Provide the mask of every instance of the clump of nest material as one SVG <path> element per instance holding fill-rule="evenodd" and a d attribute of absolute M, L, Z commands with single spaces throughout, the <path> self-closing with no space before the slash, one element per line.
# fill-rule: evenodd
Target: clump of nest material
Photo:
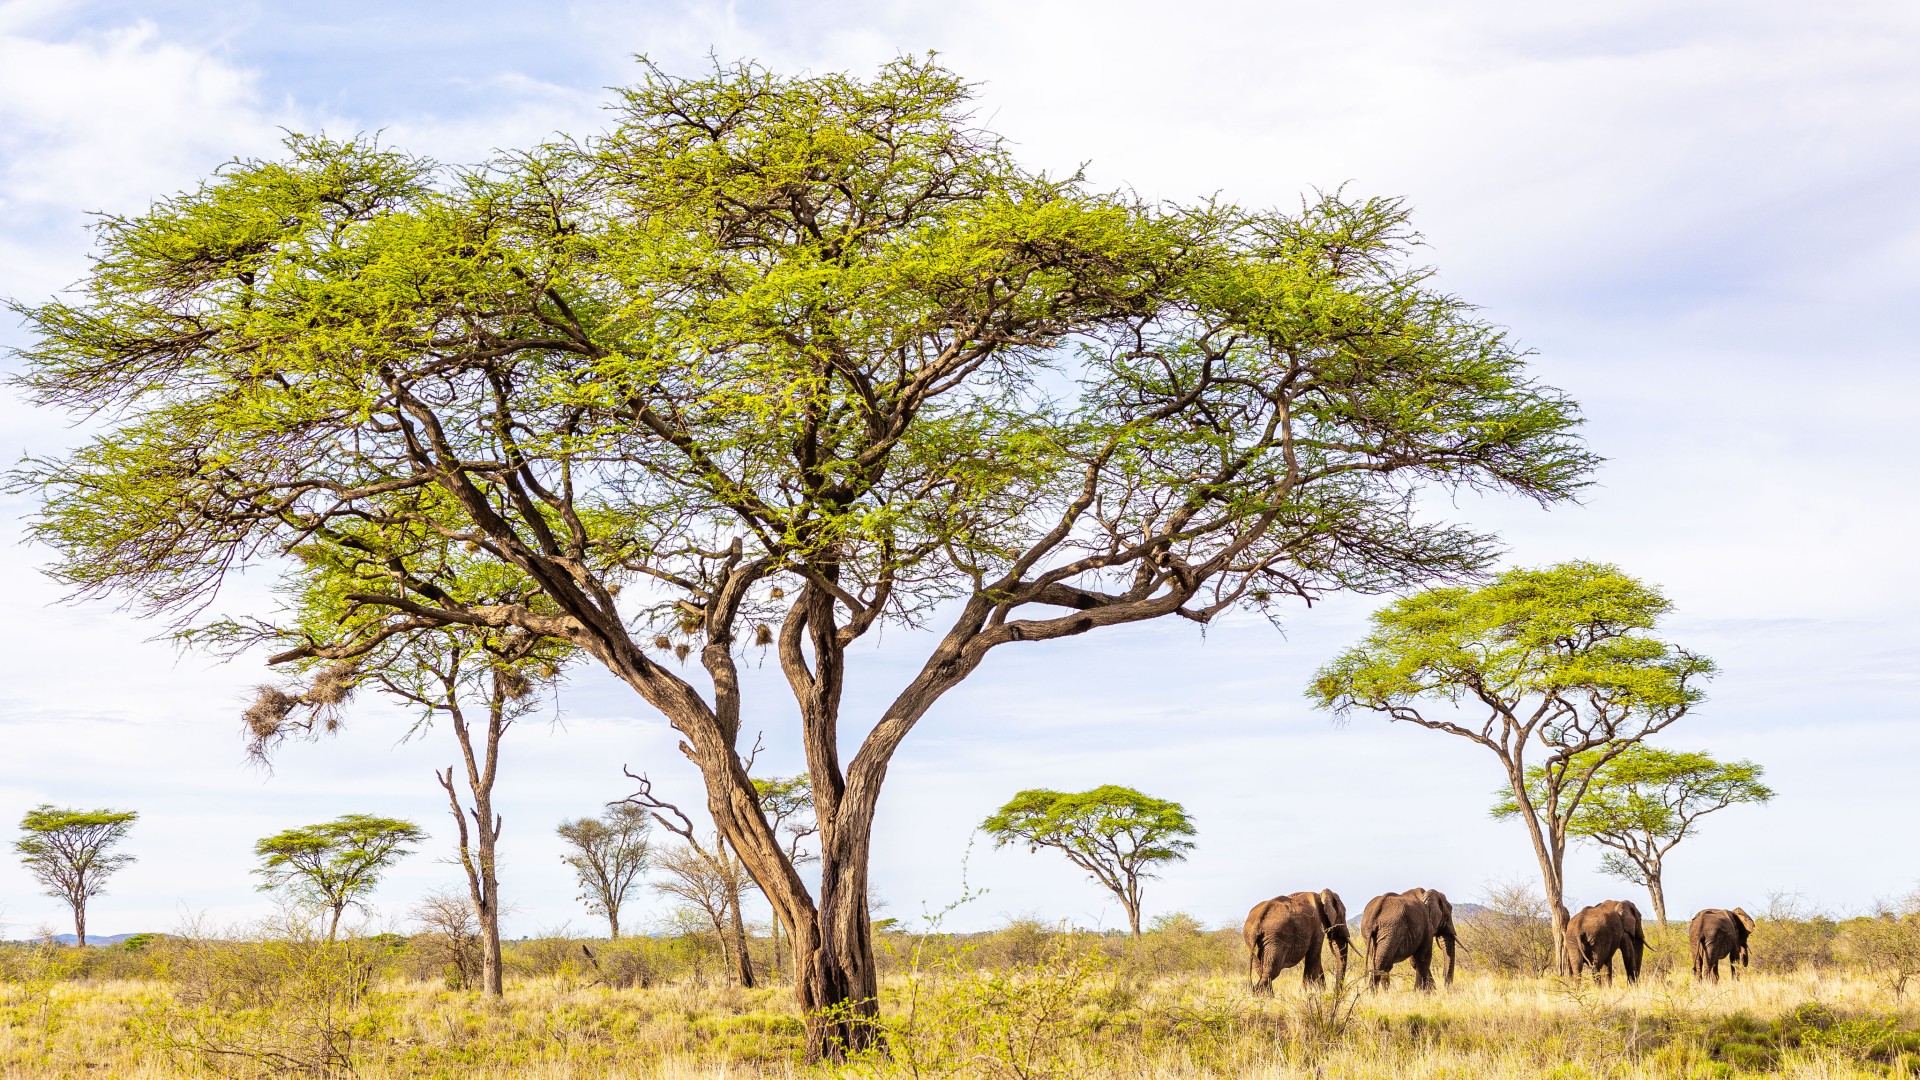
<path fill-rule="evenodd" d="M 755 645 L 764 646 L 771 645 L 775 637 L 770 627 L 764 624 L 755 626 L 754 635 Z"/>
<path fill-rule="evenodd" d="M 260 744 L 276 739 L 281 736 L 293 709 L 301 703 L 301 698 L 279 687 L 263 685 L 257 688 L 256 700 L 243 712 L 243 720 L 253 743 Z"/>
<path fill-rule="evenodd" d="M 495 676 L 502 694 L 507 698 L 513 700 L 523 699 L 533 692 L 533 685 L 524 673 L 514 667 L 496 668 Z"/>
<path fill-rule="evenodd" d="M 303 696 L 308 703 L 316 705 L 334 705 L 344 702 L 352 693 L 356 685 L 357 670 L 354 664 L 340 661 L 323 669 Z"/>
<path fill-rule="evenodd" d="M 271 748 L 295 732 L 304 734 L 333 733 L 341 726 L 338 707 L 352 695 L 357 683 L 355 665 L 343 661 L 323 668 L 306 689 L 298 691 L 285 687 L 265 685 L 257 687 L 255 699 L 243 712 L 242 718 L 248 737 L 248 753 L 255 758 L 264 759 Z M 292 714 L 303 705 L 311 710 L 308 720 L 295 721 Z"/>

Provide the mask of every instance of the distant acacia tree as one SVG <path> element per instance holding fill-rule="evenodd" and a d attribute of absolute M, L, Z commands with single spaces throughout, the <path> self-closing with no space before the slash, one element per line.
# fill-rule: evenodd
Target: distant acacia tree
<path fill-rule="evenodd" d="M 256 842 L 255 851 L 262 863 L 252 872 L 262 878 L 261 890 L 278 890 L 329 915 L 327 941 L 335 941 L 341 917 L 348 906 L 362 906 L 386 869 L 412 851 L 412 846 L 427 838 L 425 832 L 409 821 L 363 814 L 346 814 L 333 821 L 287 830 Z"/>
<path fill-rule="evenodd" d="M 1700 817 L 1737 805 L 1769 802 L 1775 792 L 1761 781 L 1765 769 L 1749 761 L 1721 763 L 1704 752 L 1676 752 L 1636 744 L 1595 768 L 1586 759 L 1575 763 L 1570 771 L 1592 775 L 1587 791 L 1567 823 L 1567 834 L 1607 848 L 1602 870 L 1648 889 L 1657 922 L 1667 922 L 1663 883 L 1665 855 L 1693 832 Z M 1542 766 L 1528 769 L 1528 789 L 1535 805 L 1545 804 L 1548 776 Z M 1503 791 L 1493 810 L 1495 818 L 1510 818 L 1521 812 L 1510 791 Z"/>
<path fill-rule="evenodd" d="M 653 817 L 645 810 L 623 802 L 614 802 L 599 816 L 562 822 L 555 831 L 568 848 L 561 858 L 574 871 L 581 891 L 579 898 L 590 911 L 607 919 L 611 939 L 620 938 L 620 913 L 635 882 L 649 865 L 651 850 L 648 834 Z"/>
<path fill-rule="evenodd" d="M 77 944 L 86 945 L 86 910 L 88 901 L 103 892 L 108 877 L 137 860 L 131 854 L 112 850 L 125 839 L 138 816 L 136 812 L 113 810 L 80 810 L 43 804 L 27 812 L 20 824 L 23 835 L 12 845 L 26 868 L 49 896 L 66 901 L 72 910 Z"/>
<path fill-rule="evenodd" d="M 1434 588 L 1397 601 L 1374 614 L 1369 636 L 1318 671 L 1309 692 L 1319 706 L 1344 716 L 1357 708 L 1469 740 L 1493 752 L 1503 768 L 1517 815 L 1528 828 L 1553 919 L 1556 962 L 1565 967 L 1564 861 L 1571 826 L 1599 771 L 1640 741 L 1677 723 L 1704 696 L 1699 684 L 1713 673 L 1711 660 L 1654 637 L 1651 632 L 1671 605 L 1658 591 L 1605 564 L 1572 562 L 1542 569 L 1510 569 L 1483 587 Z"/>
<path fill-rule="evenodd" d="M 32 406 L 95 418 L 84 446 L 13 474 L 45 499 L 31 534 L 59 552 L 52 572 L 74 590 L 191 622 L 230 575 L 268 566 L 304 574 L 294 551 L 329 548 L 365 582 L 349 598 L 368 618 L 270 657 L 283 665 L 351 655 L 373 636 L 422 627 L 512 627 L 563 642 L 598 663 L 674 726 L 704 779 L 707 812 L 768 897 L 803 958 L 795 989 L 812 1057 L 868 1046 L 879 995 L 867 888 L 874 822 L 893 757 L 918 725 L 994 653 L 1155 619 L 1209 620 L 1343 590 L 1392 590 L 1490 565 L 1491 538 L 1422 516 L 1421 487 L 1498 489 L 1551 503 L 1579 492 L 1591 471 L 1574 402 L 1536 379 L 1502 329 L 1435 285 L 1401 202 L 1328 195 L 1283 212 L 1214 200 L 1175 206 L 1028 167 L 975 116 L 968 80 L 925 59 L 898 57 L 869 78 L 830 72 L 787 78 L 747 63 L 681 79 L 647 66 L 595 135 L 506 151 L 476 168 L 446 167 L 365 139 L 292 138 L 280 159 L 240 161 L 139 215 L 102 218 L 87 276 L 67 297 L 16 307 L 28 327 L 19 380 Z M 738 752 L 747 693 L 738 653 L 756 641 L 776 646 L 819 821 L 817 896 L 759 807 Z M 921 662 L 892 698 L 848 724 L 842 694 L 862 638 L 938 619 Z M 405 565 L 423 535 L 447 540 L 534 583 L 539 605 L 467 596 Z"/>
<path fill-rule="evenodd" d="M 1141 933 L 1141 886 L 1158 865 L 1185 859 L 1197 829 L 1180 804 L 1151 797 L 1128 787 L 1106 785 L 1078 794 L 1039 789 L 1022 791 L 982 823 L 981 829 L 996 840 L 996 846 L 1022 842 L 1032 850 L 1047 848 L 1059 851 L 1116 896 L 1124 908 L 1134 937 Z"/>

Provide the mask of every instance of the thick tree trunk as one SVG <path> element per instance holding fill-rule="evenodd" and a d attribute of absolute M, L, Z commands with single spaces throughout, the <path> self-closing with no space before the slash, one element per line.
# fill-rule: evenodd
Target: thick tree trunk
<path fill-rule="evenodd" d="M 607 915 L 609 922 L 610 940 L 618 940 L 620 936 L 619 920 L 617 907 L 609 905 L 607 911 Z"/>
<path fill-rule="evenodd" d="M 1138 939 L 1141 935 L 1140 906 L 1136 903 L 1122 901 L 1128 918 L 1131 936 Z"/>
<path fill-rule="evenodd" d="M 344 904 L 336 904 L 331 907 L 331 915 L 326 938 L 327 943 L 336 942 L 338 925 L 342 917 L 344 909 Z"/>
<path fill-rule="evenodd" d="M 83 946 L 87 945 L 86 934 L 85 906 L 83 901 L 71 905 L 73 910 L 76 942 L 77 946 Z"/>
<path fill-rule="evenodd" d="M 1666 923 L 1667 919 L 1662 880 L 1656 867 L 1647 874 L 1647 884 L 1656 922 L 1663 927 Z"/>

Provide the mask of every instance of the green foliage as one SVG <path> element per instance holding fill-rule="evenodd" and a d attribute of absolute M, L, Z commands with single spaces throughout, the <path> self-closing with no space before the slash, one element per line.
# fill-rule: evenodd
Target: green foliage
<path fill-rule="evenodd" d="M 103 892 L 108 878 L 136 860 L 132 854 L 112 850 L 126 838 L 138 816 L 137 812 L 112 810 L 80 810 L 43 804 L 25 813 L 19 825 L 23 835 L 12 844 L 22 863 L 49 896 L 66 901 L 74 911 L 77 938 L 85 944 L 85 909 L 87 901 Z"/>
<path fill-rule="evenodd" d="M 1431 589 L 1395 602 L 1374 614 L 1371 634 L 1317 673 L 1309 692 L 1318 706 L 1344 714 L 1356 708 L 1385 712 L 1397 719 L 1419 700 L 1483 705 L 1497 715 L 1514 714 L 1525 701 L 1544 711 L 1543 741 L 1573 756 L 1593 741 L 1605 742 L 1636 718 L 1651 722 L 1674 716 L 1704 697 L 1697 683 L 1714 670 L 1710 661 L 1648 634 L 1671 605 L 1658 591 L 1603 563 L 1571 562 L 1543 569 L 1509 569 L 1486 586 Z"/>
<path fill-rule="evenodd" d="M 578 898 L 593 913 L 609 919 L 610 937 L 620 937 L 620 911 L 634 883 L 650 864 L 651 847 L 648 835 L 653 820 L 649 812 L 640 806 L 625 802 L 610 803 L 602 816 L 561 822 L 555 832 L 568 848 L 560 857 L 573 871 L 581 891 Z"/>
<path fill-rule="evenodd" d="M 1139 934 L 1140 880 L 1152 874 L 1155 865 L 1184 860 L 1197 830 L 1181 804 L 1148 796 L 1132 788 L 1106 784 L 1086 792 L 1065 793 L 1042 789 L 1022 790 L 980 825 L 998 846 L 1021 842 L 1031 850 L 1056 849 L 1116 895 L 1127 910 L 1134 933 Z"/>
<path fill-rule="evenodd" d="M 1711 660 L 1662 640 L 1651 632 L 1671 605 L 1659 591 L 1608 565 L 1579 561 L 1538 569 L 1512 568 L 1480 587 L 1456 586 L 1432 589 L 1396 601 L 1373 615 L 1370 634 L 1317 672 L 1308 693 L 1318 706 L 1344 716 L 1359 708 L 1474 741 L 1497 754 L 1509 778 L 1513 814 L 1523 818 L 1542 850 L 1542 873 L 1551 905 L 1562 901 L 1560 875 L 1568 828 L 1601 768 L 1639 742 L 1678 721 L 1705 696 L 1698 684 L 1715 671 Z M 1545 759 L 1529 766 L 1528 753 L 1543 749 Z"/>
<path fill-rule="evenodd" d="M 1604 760 L 1605 751 L 1587 750 L 1570 764 L 1569 773 L 1592 777 L 1576 811 L 1567 819 L 1567 835 L 1590 840 L 1611 849 L 1602 864 L 1602 870 L 1642 886 L 1657 880 L 1662 857 L 1692 832 L 1700 816 L 1736 805 L 1768 802 L 1775 793 L 1761 781 L 1765 768 L 1748 761 L 1721 763 L 1704 752 L 1674 752 L 1637 743 Z M 1534 803 L 1545 803 L 1548 778 L 1545 769 L 1537 765 L 1526 771 L 1529 792 Z M 1520 812 L 1510 788 L 1497 792 L 1492 816 L 1505 819 Z"/>
<path fill-rule="evenodd" d="M 327 938 L 334 938 L 342 912 L 349 906 L 359 904 L 374 890 L 382 873 L 428 835 L 409 821 L 362 814 L 346 814 L 333 821 L 291 829 L 257 841 L 254 852 L 262 862 L 253 872 L 262 878 L 261 890 L 281 890 L 296 899 L 332 913 Z"/>
<path fill-rule="evenodd" d="M 1486 538 L 1413 520 L 1402 481 L 1499 486 L 1551 501 L 1579 489 L 1592 459 L 1573 438 L 1574 404 L 1527 379 L 1522 352 L 1406 260 L 1416 239 L 1398 202 L 1327 197 L 1290 216 L 1229 206 L 1157 207 L 1021 168 L 998 138 L 972 124 L 965 81 L 932 63 L 903 57 L 866 81 L 838 74 L 788 80 L 748 65 L 685 81 L 654 71 L 619 97 L 612 130 L 455 171 L 364 140 L 290 139 L 282 161 L 246 161 L 138 216 L 103 219 L 93 269 L 74 298 L 16 307 L 34 333 L 21 383 L 38 403 L 121 417 L 80 452 L 16 474 L 48 499 L 34 534 L 61 552 L 54 573 L 83 593 L 119 593 L 163 610 L 188 609 L 231 569 L 282 550 L 303 553 L 292 573 L 362 581 L 340 596 L 370 622 L 511 625 L 576 641 L 567 628 L 601 623 L 618 583 L 643 578 L 694 606 L 693 631 L 730 644 L 745 621 L 786 611 L 722 583 L 737 570 L 746 585 L 783 571 L 861 591 L 884 617 L 907 619 L 954 595 L 1105 610 L 1094 623 L 1166 615 L 1194 599 L 1196 616 L 1311 589 L 1392 586 L 1485 563 Z M 534 585 L 550 608 L 464 595 L 410 560 L 445 541 Z M 1145 592 L 1088 593 L 1134 563 L 1153 566 Z M 662 633 L 685 633 L 673 595 L 646 607 Z M 1065 556 L 1064 568 L 1031 578 L 1039 556 Z M 1083 632 L 1077 615 L 1048 631 Z"/>
<path fill-rule="evenodd" d="M 371 1045 L 380 1041 L 390 1018 L 387 997 L 374 989 L 387 951 L 371 939 L 325 940 L 292 923 L 242 942 L 190 936 L 170 959 L 174 994 L 138 1016 L 133 1031 L 146 1044 L 216 1075 L 238 1077 L 355 1076 Z"/>

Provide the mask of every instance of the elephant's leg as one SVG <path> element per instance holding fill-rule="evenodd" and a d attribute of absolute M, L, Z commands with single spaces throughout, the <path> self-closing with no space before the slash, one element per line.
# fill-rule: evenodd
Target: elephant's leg
<path fill-rule="evenodd" d="M 1431 992 L 1435 987 L 1432 976 L 1433 946 L 1432 938 L 1427 938 L 1416 950 L 1412 958 L 1415 974 L 1415 990 Z"/>
<path fill-rule="evenodd" d="M 1321 950 L 1317 945 L 1308 949 L 1303 962 L 1303 986 L 1311 988 L 1324 986 L 1325 980 Z"/>
<path fill-rule="evenodd" d="M 1274 949 L 1270 942 L 1262 942 L 1255 952 L 1250 964 L 1253 973 L 1252 992 L 1257 996 L 1273 996 L 1273 983 L 1279 972 Z"/>

